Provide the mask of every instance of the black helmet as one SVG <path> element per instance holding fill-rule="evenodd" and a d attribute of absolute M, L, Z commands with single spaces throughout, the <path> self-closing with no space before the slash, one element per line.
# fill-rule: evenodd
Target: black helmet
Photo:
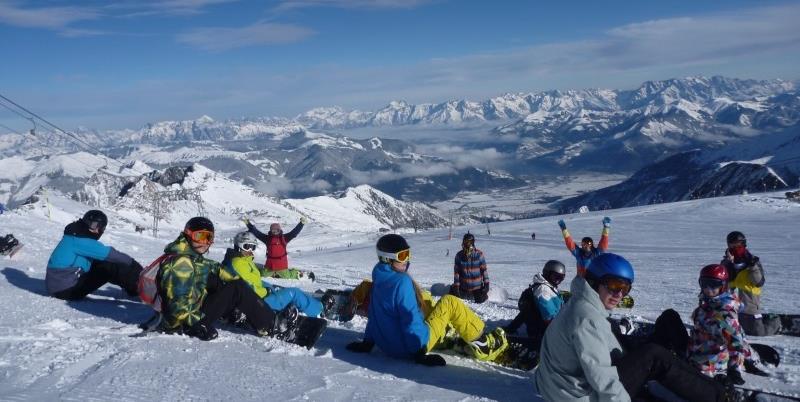
<path fill-rule="evenodd" d="M 564 264 L 559 261 L 555 260 L 548 260 L 545 264 L 542 270 L 542 274 L 545 275 L 552 272 L 564 275 L 566 274 L 566 269 Z"/>
<path fill-rule="evenodd" d="M 738 242 L 742 242 L 742 244 L 746 246 L 746 238 L 744 234 L 742 232 L 738 231 L 731 231 L 727 236 L 726 240 L 728 244 L 736 243 Z"/>
<path fill-rule="evenodd" d="M 410 247 L 406 240 L 402 236 L 395 234 L 388 234 L 381 237 L 378 241 L 376 246 L 377 250 L 382 252 L 389 253 L 396 253 L 400 251 L 410 249 Z"/>
<path fill-rule="evenodd" d="M 206 230 L 214 232 L 214 226 L 212 222 L 208 218 L 204 217 L 194 217 L 187 221 L 185 226 L 185 230 L 195 231 L 200 230 Z"/>
<path fill-rule="evenodd" d="M 92 230 L 97 230 L 101 233 L 104 232 L 108 222 L 108 218 L 102 211 L 98 210 L 88 210 L 81 219 L 82 222 L 87 225 L 88 228 Z"/>
<path fill-rule="evenodd" d="M 594 243 L 592 238 L 590 237 L 583 237 L 581 241 L 583 243 L 589 243 L 593 245 Z"/>
<path fill-rule="evenodd" d="M 462 242 L 470 241 L 474 243 L 475 239 L 474 235 L 469 232 L 463 235 Z"/>

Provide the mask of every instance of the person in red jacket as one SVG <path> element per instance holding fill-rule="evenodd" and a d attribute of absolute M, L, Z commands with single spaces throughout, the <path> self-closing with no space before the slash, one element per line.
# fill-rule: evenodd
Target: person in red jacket
<path fill-rule="evenodd" d="M 301 271 L 294 269 L 289 269 L 287 243 L 294 239 L 300 232 L 307 221 L 305 217 L 301 217 L 300 222 L 288 233 L 284 234 L 279 223 L 271 223 L 269 232 L 265 234 L 260 231 L 245 217 L 244 221 L 247 227 L 248 231 L 255 235 L 259 240 L 266 244 L 267 253 L 263 276 L 268 276 L 289 279 L 298 279 L 301 275 Z"/>

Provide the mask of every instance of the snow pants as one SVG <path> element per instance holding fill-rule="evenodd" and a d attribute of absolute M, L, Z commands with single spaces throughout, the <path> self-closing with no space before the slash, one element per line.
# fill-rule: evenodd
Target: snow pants
<path fill-rule="evenodd" d="M 450 295 L 444 295 L 436 304 L 431 312 L 425 320 L 429 328 L 429 338 L 427 346 L 428 351 L 433 350 L 437 343 L 443 339 L 447 331 L 448 324 L 453 327 L 464 341 L 470 342 L 480 337 L 483 332 L 485 324 L 478 316 L 457 297 Z"/>
<path fill-rule="evenodd" d="M 753 315 L 749 314 L 739 313 L 738 317 L 740 324 L 746 335 L 757 336 L 769 336 L 777 334 L 781 329 L 781 322 L 779 317 L 775 315 L 765 314 Z"/>
<path fill-rule="evenodd" d="M 137 296 L 139 275 L 143 268 L 137 261 L 133 260 L 130 265 L 124 265 L 100 261 L 94 261 L 91 266 L 89 271 L 81 274 L 74 286 L 52 294 L 54 297 L 65 300 L 77 300 L 82 299 L 99 288 L 107 283 L 111 283 L 120 287 L 124 290 L 131 296 Z"/>
<path fill-rule="evenodd" d="M 289 268 L 281 270 L 270 270 L 265 268 L 262 272 L 262 276 L 269 277 L 279 278 L 284 279 L 299 279 L 303 277 L 303 272 L 298 269 L 294 268 Z"/>
<path fill-rule="evenodd" d="M 208 275 L 208 280 L 206 288 L 208 293 L 200 309 L 204 316 L 199 322 L 213 328 L 213 323 L 222 317 L 231 314 L 235 308 L 242 312 L 251 326 L 257 330 L 271 329 L 274 323 L 275 315 L 259 298 L 252 290 L 247 283 L 240 279 L 224 283 L 217 275 Z"/>
<path fill-rule="evenodd" d="M 291 304 L 292 304 L 301 312 L 310 317 L 319 317 L 322 312 L 323 307 L 320 301 L 308 295 L 298 288 L 288 287 L 289 288 L 271 289 L 268 296 L 263 299 L 266 304 L 273 310 L 277 311 L 281 311 Z"/>
<path fill-rule="evenodd" d="M 723 385 L 709 377 L 702 374 L 687 362 L 676 356 L 662 346 L 652 343 L 648 343 L 620 357 L 613 359 L 613 363 L 616 367 L 620 380 L 632 399 L 643 392 L 645 384 L 649 381 L 656 381 L 680 397 L 690 402 L 725 401 L 725 389 Z"/>

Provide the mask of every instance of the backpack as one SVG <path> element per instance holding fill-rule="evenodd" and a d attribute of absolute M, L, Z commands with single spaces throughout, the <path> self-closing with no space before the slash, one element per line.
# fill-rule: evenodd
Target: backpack
<path fill-rule="evenodd" d="M 163 254 L 144 268 L 140 274 L 138 284 L 138 291 L 140 299 L 145 303 L 149 305 L 158 312 L 161 312 L 162 308 L 162 302 L 158 286 L 158 279 L 161 263 L 169 257 L 173 256 L 170 254 Z"/>

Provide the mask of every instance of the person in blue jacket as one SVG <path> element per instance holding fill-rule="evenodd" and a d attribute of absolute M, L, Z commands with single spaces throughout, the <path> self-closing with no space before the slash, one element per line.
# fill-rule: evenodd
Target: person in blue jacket
<path fill-rule="evenodd" d="M 476 358 L 482 360 L 492 360 L 508 347 L 502 327 L 484 334 L 484 322 L 456 296 L 444 295 L 429 312 L 423 312 L 424 305 L 422 292 L 407 272 L 410 265 L 411 253 L 410 247 L 402 235 L 388 234 L 379 239 L 376 247 L 379 261 L 373 269 L 367 325 L 363 341 L 348 344 L 346 349 L 361 353 L 369 353 L 375 344 L 385 353 L 395 358 L 413 358 L 416 363 L 431 366 L 445 366 L 445 361 L 441 356 L 428 353 L 445 337 L 448 327 L 452 326 Z"/>
<path fill-rule="evenodd" d="M 521 325 L 525 324 L 528 337 L 532 339 L 537 351 L 547 327 L 556 316 L 562 308 L 563 302 L 558 289 L 559 284 L 565 279 L 566 269 L 562 262 L 555 260 L 550 260 L 545 263 L 541 273 L 534 276 L 532 284 L 522 292 L 518 302 L 519 312 L 509 325 L 504 328 L 507 333 L 515 333 Z"/>
<path fill-rule="evenodd" d="M 100 242 L 99 239 L 103 234 L 108 222 L 107 216 L 100 210 L 90 210 L 80 219 L 67 225 L 62 238 L 53 251 L 48 261 L 45 281 L 48 294 L 60 299 L 69 300 L 79 300 L 109 282 L 121 287 L 131 296 L 138 295 L 138 281 L 142 266 L 130 256 Z"/>

